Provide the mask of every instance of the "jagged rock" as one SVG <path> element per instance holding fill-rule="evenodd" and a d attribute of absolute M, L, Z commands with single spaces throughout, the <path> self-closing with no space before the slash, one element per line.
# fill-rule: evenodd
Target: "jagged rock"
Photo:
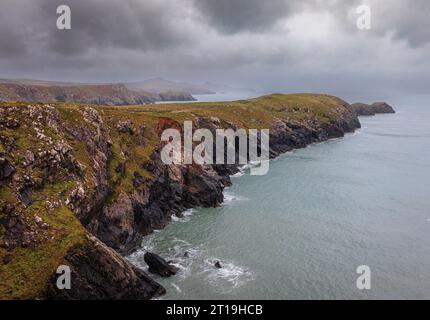
<path fill-rule="evenodd" d="M 31 189 L 25 186 L 24 186 L 20 188 L 19 187 L 18 193 L 20 201 L 26 206 L 27 206 L 31 205 L 32 201 L 32 194 Z"/>
<path fill-rule="evenodd" d="M 98 216 L 96 221 L 91 222 L 87 227 L 91 230 L 108 245 L 121 253 L 129 253 L 142 239 L 142 234 L 139 232 L 138 225 L 136 225 L 132 198 L 124 192 L 122 192 L 113 204 L 104 208 Z"/>
<path fill-rule="evenodd" d="M 28 150 L 25 152 L 23 164 L 24 167 L 28 167 L 32 165 L 34 163 L 35 159 L 34 153 L 29 150 Z"/>
<path fill-rule="evenodd" d="M 34 215 L 34 219 L 38 227 L 39 226 L 41 228 L 45 229 L 49 227 L 49 225 L 43 221 L 43 219 L 37 215 Z"/>
<path fill-rule="evenodd" d="M 138 188 L 139 187 L 144 183 L 144 179 L 138 172 L 134 172 L 133 184 L 134 188 Z"/>
<path fill-rule="evenodd" d="M 43 298 L 60 300 L 79 299 L 87 300 L 94 299 L 148 299 L 165 293 L 165 289 L 159 284 L 153 280 L 143 271 L 135 267 L 123 257 L 93 236 L 86 234 L 87 242 L 83 246 L 72 248 L 65 258 L 65 265 L 69 266 L 71 270 L 71 290 L 59 290 L 56 285 L 58 274 L 53 274 L 49 284 L 44 293 Z"/>
<path fill-rule="evenodd" d="M 3 126 L 9 129 L 14 129 L 19 128 L 20 124 L 18 120 L 16 119 L 10 118 L 6 118 L 8 119 L 0 119 L 0 126 Z"/>
<path fill-rule="evenodd" d="M 223 202 L 223 193 L 224 186 L 222 182 L 223 180 L 218 174 L 217 172 L 210 167 L 205 168 L 198 166 L 190 165 L 187 169 L 184 176 L 186 183 L 184 186 L 185 190 L 185 198 L 188 204 L 192 207 L 196 206 L 211 207 L 215 207 L 219 205 Z"/>
<path fill-rule="evenodd" d="M 149 267 L 148 271 L 152 273 L 157 274 L 163 277 L 169 277 L 176 274 L 178 270 L 178 268 L 172 265 L 168 264 L 168 262 L 156 254 L 150 252 L 146 252 L 144 256 L 144 260 L 147 264 Z"/>
<path fill-rule="evenodd" d="M 70 194 L 67 198 L 65 203 L 73 210 L 78 212 L 79 214 L 79 208 L 81 203 L 83 202 L 85 194 L 85 190 L 81 183 L 70 193 Z"/>
<path fill-rule="evenodd" d="M 133 135 L 134 134 L 133 123 L 131 120 L 126 120 L 128 121 L 119 121 L 117 125 L 117 128 L 118 132 L 123 133 L 127 133 L 131 135 Z"/>
<path fill-rule="evenodd" d="M 222 268 L 221 262 L 217 260 L 214 264 L 215 268 L 220 269 Z"/>
<path fill-rule="evenodd" d="M 3 244 L 2 246 L 8 249 L 12 249 L 18 247 L 32 247 L 36 243 L 35 236 L 34 232 L 31 231 L 31 227 L 29 226 L 24 218 L 19 211 L 16 210 L 15 206 L 9 204 L 3 207 L 4 211 L 4 215 L 0 222 L 4 229 Z"/>
<path fill-rule="evenodd" d="M 3 180 L 8 178 L 12 176 L 12 175 L 15 171 L 15 167 L 6 159 L 2 156 L 0 156 L 0 180 Z"/>

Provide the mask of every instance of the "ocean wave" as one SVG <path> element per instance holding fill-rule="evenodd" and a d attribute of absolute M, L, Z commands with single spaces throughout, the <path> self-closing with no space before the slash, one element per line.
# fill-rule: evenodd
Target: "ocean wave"
<path fill-rule="evenodd" d="M 204 260 L 204 266 L 201 272 L 202 274 L 206 274 L 206 280 L 213 286 L 225 292 L 239 287 L 252 280 L 253 280 L 253 275 L 251 271 L 244 267 L 236 265 L 232 262 L 226 261 L 213 257 Z M 222 268 L 217 268 L 213 265 L 217 262 L 215 261 L 220 261 Z"/>
<path fill-rule="evenodd" d="M 172 265 L 176 266 L 179 270 L 176 276 L 179 280 L 183 280 L 191 275 L 193 265 L 198 259 L 202 254 L 203 250 L 198 246 L 193 246 L 188 242 L 181 239 L 176 238 L 172 241 L 173 245 L 169 250 L 166 257 L 165 257 Z"/>
<path fill-rule="evenodd" d="M 236 201 L 240 201 L 247 200 L 247 198 L 242 197 L 232 193 L 228 192 L 224 192 L 224 205 Z"/>
<path fill-rule="evenodd" d="M 246 173 L 242 170 L 239 170 L 238 172 L 230 176 L 232 178 L 237 178 L 242 176 Z"/>
<path fill-rule="evenodd" d="M 172 215 L 171 218 L 172 222 L 187 222 L 189 221 L 191 216 L 194 214 L 195 210 L 196 209 L 189 209 L 181 213 L 182 215 L 182 217 L 178 217 L 177 215 Z"/>

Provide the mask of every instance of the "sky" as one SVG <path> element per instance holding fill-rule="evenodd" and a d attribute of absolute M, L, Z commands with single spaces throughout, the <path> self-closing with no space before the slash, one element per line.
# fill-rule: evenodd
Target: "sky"
<path fill-rule="evenodd" d="M 18 78 L 84 82 L 130 82 L 156 77 L 199 83 L 209 81 L 240 87 L 250 87 L 262 92 L 324 92 L 362 101 L 395 96 L 426 96 L 430 86 L 430 1 L 425 0 L 173 0 L 0 0 L 0 78 Z M 71 30 L 57 29 L 57 7 L 64 4 L 71 8 Z M 361 30 L 357 26 L 357 7 L 364 4 L 371 8 L 371 30 Z"/>

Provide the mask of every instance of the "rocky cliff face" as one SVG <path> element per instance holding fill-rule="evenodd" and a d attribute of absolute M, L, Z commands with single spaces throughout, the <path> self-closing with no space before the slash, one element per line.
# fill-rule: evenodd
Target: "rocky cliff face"
<path fill-rule="evenodd" d="M 105 299 L 147 299 L 164 294 L 166 289 L 154 281 L 145 273 L 132 265 L 115 251 L 93 236 L 86 234 L 86 242 L 84 245 L 75 247 L 69 250 L 65 258 L 64 265 L 71 267 L 71 279 L 70 290 L 59 290 L 56 285 L 57 280 L 57 276 L 53 275 L 41 296 L 48 299 L 60 299 L 64 300 L 75 299 L 96 300 Z"/>
<path fill-rule="evenodd" d="M 357 117 L 348 104 L 338 98 L 322 95 L 273 95 L 246 101 L 223 103 L 142 106 L 125 108 L 88 106 L 28 104 L 3 104 L 0 108 L 0 277 L 5 280 L 0 286 L 0 298 L 30 298 L 39 297 L 64 299 L 79 298 L 147 298 L 163 293 L 163 288 L 152 280 L 142 271 L 135 268 L 119 255 L 130 253 L 139 246 L 143 236 L 165 226 L 173 215 L 181 216 L 181 212 L 192 207 L 216 207 L 223 201 L 223 189 L 230 184 L 230 175 L 238 170 L 237 165 L 164 165 L 160 158 L 160 134 L 166 128 L 176 128 L 182 132 L 183 120 L 192 120 L 195 128 L 207 128 L 213 132 L 217 129 L 270 128 L 270 154 L 272 158 L 291 149 L 304 147 L 308 144 L 342 136 L 361 126 Z M 59 292 L 55 287 L 56 269 L 61 264 L 70 265 L 73 274 L 71 290 Z"/>
<path fill-rule="evenodd" d="M 355 103 L 351 105 L 351 109 L 359 116 L 372 116 L 376 114 L 378 114 L 395 113 L 394 109 L 391 106 L 384 102 L 375 102 L 375 103 L 368 105 L 369 104 L 359 103 Z"/>
<path fill-rule="evenodd" d="M 125 85 L 121 84 L 89 85 L 64 85 L 60 86 L 50 85 L 35 85 L 15 83 L 0 83 L 0 101 L 50 102 L 63 102 L 104 105 L 137 105 L 162 101 L 191 101 L 195 100 L 189 93 L 181 92 L 174 92 L 152 93 L 140 91 L 129 90 Z"/>

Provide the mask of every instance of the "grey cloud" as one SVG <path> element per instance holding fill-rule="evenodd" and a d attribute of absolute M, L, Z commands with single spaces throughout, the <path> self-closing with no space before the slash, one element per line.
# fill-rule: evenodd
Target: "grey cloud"
<path fill-rule="evenodd" d="M 6 58 L 15 57 L 24 55 L 27 50 L 27 43 L 31 38 L 31 32 L 30 32 L 26 21 L 23 17 L 29 17 L 29 11 L 25 4 L 11 0 L 3 0 L 0 6 L 0 58 Z"/>
<path fill-rule="evenodd" d="M 173 2 L 149 0 L 142 1 L 100 0 L 75 0 L 70 3 L 72 14 L 72 29 L 64 32 L 58 32 L 52 20 L 57 17 L 52 14 L 58 5 L 62 4 L 65 0 L 42 0 L 42 10 L 46 17 L 44 27 L 49 33 L 48 41 L 51 49 L 62 54 L 75 54 L 93 48 L 103 49 L 118 48 L 151 50 L 158 50 L 188 41 L 187 37 L 178 30 L 171 20 L 174 8 L 169 7 Z"/>
<path fill-rule="evenodd" d="M 191 38 L 176 25 L 176 21 L 171 18 L 179 12 L 180 5 L 178 1 L 164 0 L 147 0 L 143 1 L 131 0 L 75 0 L 71 1 L 57 0 L 22 0 L 18 1 L 2 0 L 0 14 L 0 56 L 22 54 L 28 49 L 45 48 L 52 52 L 64 55 L 73 55 L 80 54 L 93 50 L 106 50 L 118 48 L 137 50 L 159 50 L 188 43 Z M 56 28 L 56 21 L 58 17 L 56 10 L 60 4 L 69 4 L 72 14 L 72 30 L 61 31 Z"/>
<path fill-rule="evenodd" d="M 370 5 L 372 15 L 372 29 L 368 31 L 369 35 L 378 37 L 392 34 L 396 40 L 404 40 L 410 45 L 414 47 L 424 45 L 430 43 L 430 1 L 426 0 L 415 0 L 411 1 L 401 0 L 369 0 L 365 1 L 361 0 L 356 0 L 342 1 L 339 0 L 335 1 L 322 1 L 308 7 L 314 10 L 328 9 L 339 22 L 339 26 L 354 34 L 362 32 L 356 28 L 355 21 L 358 15 L 354 14 L 357 7 L 362 4 Z M 353 12 L 352 16 L 347 14 Z"/>
<path fill-rule="evenodd" d="M 271 27 L 280 19 L 289 14 L 294 1 L 278 0 L 267 0 L 269 1 L 255 0 L 195 0 L 194 4 L 201 12 L 211 25 L 221 32 L 228 33 L 233 33 L 243 31 L 264 31 Z"/>
<path fill-rule="evenodd" d="M 390 1 L 384 1 L 380 3 L 375 3 L 375 27 L 378 32 L 388 31 L 393 30 L 396 38 L 407 40 L 410 45 L 415 46 L 420 46 L 430 43 L 430 2 L 427 0 L 416 0 L 408 2 L 400 0 L 392 0 Z"/>
<path fill-rule="evenodd" d="M 112 0 L 0 0 L 0 69 L 3 77 L 43 78 L 56 80 L 114 82 L 131 81 L 160 76 L 178 80 L 228 82 L 239 87 L 248 86 L 280 91 L 302 90 L 336 92 L 355 87 L 365 91 L 375 87 L 379 90 L 404 88 L 410 91 L 425 91 L 422 85 L 430 73 L 429 19 L 427 19 L 430 3 L 425 0 L 404 1 L 400 0 L 366 0 L 373 8 L 373 29 L 367 32 L 357 30 L 355 23 L 356 15 L 350 13 L 365 0 L 310 0 L 306 1 L 292 0 Z M 68 4 L 72 11 L 72 30 L 60 31 L 56 29 L 56 9 L 59 4 Z M 407 75 L 408 85 L 403 84 Z M 392 33 L 392 38 L 384 37 Z"/>

